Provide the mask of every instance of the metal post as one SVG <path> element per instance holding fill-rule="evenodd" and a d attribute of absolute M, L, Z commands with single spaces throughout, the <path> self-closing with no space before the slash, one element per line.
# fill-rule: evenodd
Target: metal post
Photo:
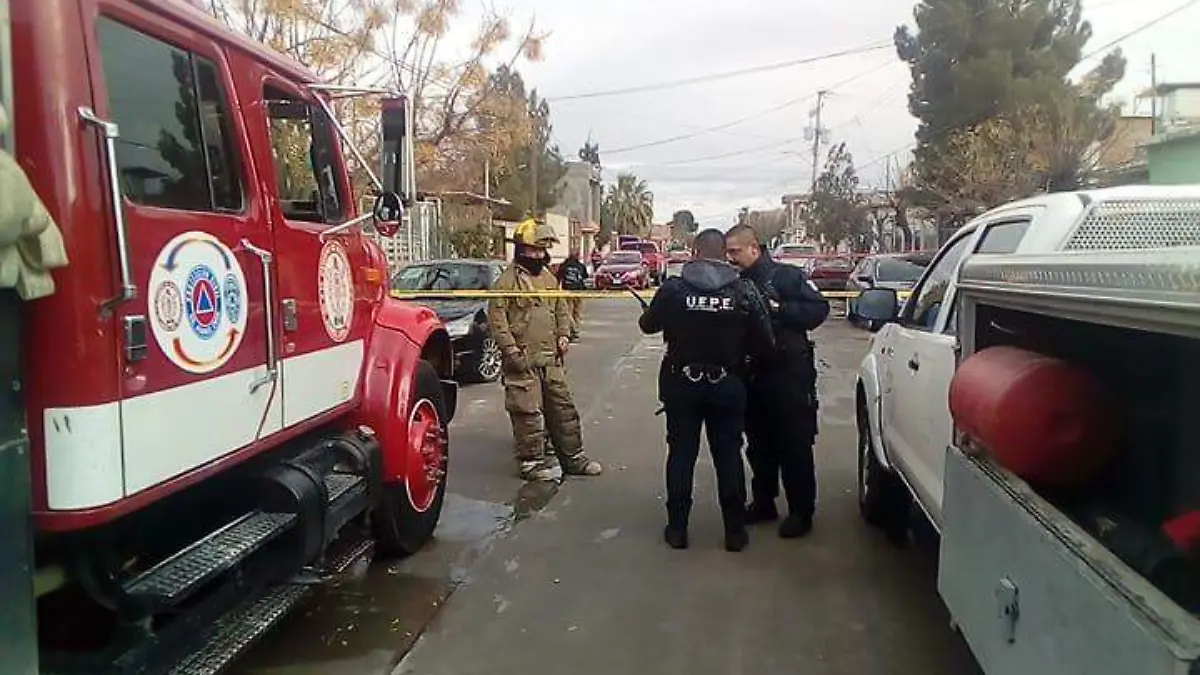
<path fill-rule="evenodd" d="M 31 475 L 20 378 L 20 344 L 21 304 L 14 291 L 0 288 L 0 532 L 5 534 L 0 546 L 5 552 L 0 558 L 0 616 L 0 653 L 3 657 L 4 672 L 16 675 L 37 675 L 39 671 L 33 581 L 33 529 L 30 499 Z"/>
<path fill-rule="evenodd" d="M 822 110 L 824 99 L 828 92 L 824 90 L 817 91 L 817 98 L 813 131 L 813 139 L 811 165 L 812 173 L 811 190 L 810 194 L 815 194 L 818 175 L 819 156 L 821 139 L 823 132 L 821 124 Z"/>
<path fill-rule="evenodd" d="M 8 118 L 8 131 L 0 131 L 0 149 L 13 150 L 13 131 L 15 123 L 15 112 L 13 108 L 13 97 L 11 67 L 11 42 L 9 0 L 0 0 L 0 104 Z"/>
<path fill-rule="evenodd" d="M 1151 97 L 1151 136 L 1156 135 L 1158 127 L 1158 100 L 1156 58 L 1156 56 L 1153 52 L 1150 57 Z"/>
<path fill-rule="evenodd" d="M 0 621 L 0 655 L 4 672 L 14 675 L 39 675 L 37 629 L 34 593 L 33 528 L 30 498 L 31 475 L 21 379 L 21 305 L 15 291 L 0 288 L 0 531 L 4 536 L 0 543 Z M 13 152 L 15 144 L 11 48 L 11 17 L 9 0 L 0 0 L 0 105 L 8 116 L 9 130 L 0 135 L 0 151 Z"/>

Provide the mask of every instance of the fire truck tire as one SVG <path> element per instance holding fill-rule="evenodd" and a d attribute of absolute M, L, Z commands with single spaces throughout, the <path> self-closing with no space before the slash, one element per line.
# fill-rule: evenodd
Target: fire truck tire
<path fill-rule="evenodd" d="M 857 490 L 860 514 L 866 522 L 887 532 L 890 538 L 897 539 L 906 534 L 910 504 L 910 499 L 906 488 L 897 476 L 880 463 L 873 449 L 869 420 L 865 402 L 858 403 L 858 481 Z"/>
<path fill-rule="evenodd" d="M 407 452 L 405 478 L 384 485 L 380 501 L 372 519 L 378 552 L 382 557 L 396 558 L 409 556 L 421 549 L 432 537 L 440 517 L 444 501 L 449 450 L 446 410 L 439 376 L 431 363 L 422 360 L 414 372 L 414 384 L 408 406 L 409 426 L 406 432 Z"/>

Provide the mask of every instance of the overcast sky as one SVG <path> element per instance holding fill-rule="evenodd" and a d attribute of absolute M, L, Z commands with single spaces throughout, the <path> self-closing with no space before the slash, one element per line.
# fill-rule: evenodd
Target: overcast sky
<path fill-rule="evenodd" d="M 607 181 L 626 168 L 645 178 L 655 195 L 655 221 L 665 221 L 676 209 L 691 209 L 703 225 L 728 225 L 739 206 L 774 208 L 783 193 L 806 191 L 811 180 L 811 144 L 803 139 L 817 89 L 832 88 L 822 116 L 832 142 L 846 141 L 867 185 L 883 186 L 889 163 L 906 162 L 915 124 L 905 108 L 910 73 L 889 48 L 696 84 L 621 95 L 572 99 L 563 97 L 656 84 L 797 60 L 889 41 L 897 24 L 911 21 L 912 3 L 905 0 L 747 0 L 717 3 L 676 0 L 488 0 L 518 23 L 534 17 L 541 29 L 550 32 L 543 62 L 520 66 L 525 79 L 551 101 L 555 138 L 569 160 L 589 135 L 599 143 Z M 1200 3 L 1120 43 L 1130 62 L 1118 93 L 1126 98 L 1149 85 L 1150 54 L 1157 53 L 1159 81 L 1200 81 Z M 1187 0 L 1084 0 L 1085 17 L 1093 23 L 1094 37 L 1088 49 L 1100 47 L 1182 4 Z M 703 130 L 743 119 L 747 121 L 708 133 Z M 662 140 L 690 134 L 695 136 L 670 143 Z M 624 148 L 648 143 L 656 145 L 620 152 Z"/>

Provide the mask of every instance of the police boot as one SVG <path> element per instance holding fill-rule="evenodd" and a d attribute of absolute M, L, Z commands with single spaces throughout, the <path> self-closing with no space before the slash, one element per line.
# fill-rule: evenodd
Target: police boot
<path fill-rule="evenodd" d="M 669 546 L 674 549 L 686 549 L 688 545 L 688 526 L 690 503 L 686 506 L 672 506 L 668 508 L 668 523 L 663 532 L 664 539 Z"/>
<path fill-rule="evenodd" d="M 669 525 L 664 528 L 663 536 L 666 542 L 671 548 L 679 550 L 688 548 L 689 542 L 687 528 L 680 528 Z"/>
<path fill-rule="evenodd" d="M 774 521 L 778 519 L 779 515 L 774 500 L 769 501 L 755 499 L 746 507 L 745 522 L 748 524 L 754 524 Z"/>
<path fill-rule="evenodd" d="M 807 535 L 811 532 L 813 525 L 813 518 L 811 515 L 789 514 L 780 525 L 778 533 L 781 538 L 790 539 L 803 537 Z"/>
<path fill-rule="evenodd" d="M 749 537 L 745 526 L 744 513 L 729 513 L 724 515 L 724 546 L 726 551 L 733 552 L 738 552 L 744 549 L 749 543 Z"/>

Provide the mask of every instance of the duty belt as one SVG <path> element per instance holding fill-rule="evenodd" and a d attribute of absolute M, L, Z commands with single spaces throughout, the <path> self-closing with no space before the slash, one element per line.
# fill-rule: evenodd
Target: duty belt
<path fill-rule="evenodd" d="M 717 366 L 701 364 L 687 364 L 679 368 L 679 372 L 689 381 L 693 383 L 699 383 L 702 381 L 706 381 L 711 384 L 717 384 L 726 378 L 729 374 L 728 369 L 723 366 Z"/>

